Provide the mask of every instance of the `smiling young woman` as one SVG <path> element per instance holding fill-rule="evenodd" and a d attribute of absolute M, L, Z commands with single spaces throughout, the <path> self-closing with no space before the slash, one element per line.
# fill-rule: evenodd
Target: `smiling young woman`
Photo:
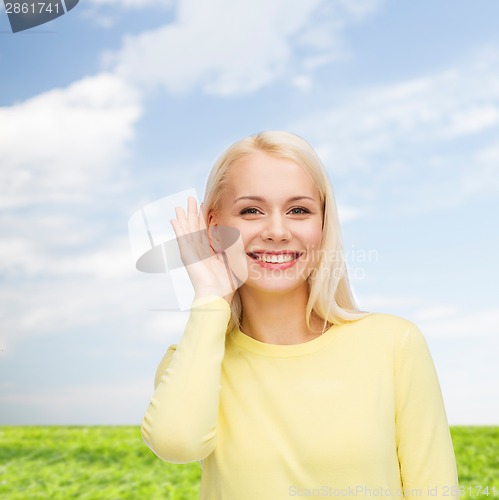
<path fill-rule="evenodd" d="M 243 332 L 260 341 L 275 344 L 303 343 L 320 334 L 324 326 L 317 315 L 312 316 L 315 328 L 306 324 L 305 311 L 309 295 L 308 277 L 317 266 L 323 232 L 323 220 L 321 196 L 312 176 L 293 160 L 271 156 L 261 151 L 255 151 L 236 160 L 228 172 L 224 190 L 220 198 L 220 206 L 213 209 L 208 220 L 209 227 L 219 225 L 237 228 L 241 235 L 247 261 L 248 277 L 238 291 L 238 299 L 244 304 L 241 328 Z"/>
<path fill-rule="evenodd" d="M 401 499 L 408 496 L 459 498 L 455 457 L 437 374 L 423 334 L 408 320 L 387 314 L 361 312 L 356 306 L 349 286 L 334 198 L 325 169 L 312 148 L 303 139 L 287 132 L 265 132 L 235 142 L 217 161 L 208 178 L 203 206 L 199 212 L 194 199 L 189 199 L 187 213 L 179 207 L 172 222 L 182 255 L 189 255 L 187 270 L 196 292 L 188 322 L 178 345 L 171 345 L 156 371 L 155 392 L 142 422 L 142 436 L 150 448 L 162 459 L 174 463 L 202 462 L 201 498 L 209 500 L 284 499 L 290 496 L 341 495 L 372 496 L 374 488 L 385 497 Z M 229 250 L 219 246 L 224 227 L 238 230 L 240 245 Z M 205 260 L 207 245 L 213 256 Z M 192 255 L 200 255 L 194 265 Z"/>

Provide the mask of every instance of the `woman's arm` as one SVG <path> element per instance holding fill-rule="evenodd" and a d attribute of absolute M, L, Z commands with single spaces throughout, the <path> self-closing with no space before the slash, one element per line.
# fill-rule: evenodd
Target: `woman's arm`
<path fill-rule="evenodd" d="M 224 355 L 226 330 L 230 317 L 230 306 L 225 299 L 213 295 L 196 299 L 192 304 L 191 311 L 184 333 L 173 354 L 170 350 L 160 364 L 156 378 L 156 388 L 143 420 L 141 428 L 142 437 L 151 450 L 161 459 L 174 463 L 186 463 L 202 460 L 214 450 L 215 445 L 221 385 L 220 381 L 222 360 Z M 162 364 L 166 368 L 161 374 Z"/>
<path fill-rule="evenodd" d="M 423 334 L 414 325 L 406 334 L 396 368 L 396 441 L 402 481 L 404 489 L 418 491 L 422 497 L 460 499 L 455 456 L 439 381 L 431 355 Z"/>

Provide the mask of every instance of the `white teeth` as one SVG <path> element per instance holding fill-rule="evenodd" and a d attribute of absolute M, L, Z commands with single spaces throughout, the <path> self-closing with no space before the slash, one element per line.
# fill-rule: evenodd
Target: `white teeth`
<path fill-rule="evenodd" d="M 295 259 L 296 256 L 293 254 L 268 255 L 259 254 L 261 255 L 257 255 L 258 260 L 263 261 L 269 263 L 282 263 L 289 262 Z"/>

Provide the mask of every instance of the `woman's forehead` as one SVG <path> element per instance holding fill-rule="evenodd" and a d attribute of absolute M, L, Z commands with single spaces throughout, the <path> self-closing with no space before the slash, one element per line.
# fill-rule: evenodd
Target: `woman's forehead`
<path fill-rule="evenodd" d="M 227 192 L 234 197 L 251 196 L 259 197 L 286 198 L 299 196 L 306 196 L 319 199 L 319 191 L 311 174 L 300 165 L 291 159 L 271 156 L 264 153 L 253 153 L 235 161 L 229 169 L 227 180 Z"/>

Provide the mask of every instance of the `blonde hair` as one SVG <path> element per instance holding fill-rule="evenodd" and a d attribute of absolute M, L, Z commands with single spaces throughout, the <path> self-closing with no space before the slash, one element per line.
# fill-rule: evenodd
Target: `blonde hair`
<path fill-rule="evenodd" d="M 305 169 L 313 178 L 320 193 L 320 201 L 323 208 L 323 233 L 318 267 L 312 272 L 308 279 L 309 289 L 309 297 L 306 308 L 306 324 L 309 329 L 312 312 L 324 320 L 323 332 L 327 323 L 338 324 L 358 319 L 368 314 L 359 310 L 353 297 L 348 278 L 344 257 L 339 222 L 335 200 L 327 174 L 321 161 L 311 146 L 302 138 L 292 133 L 280 131 L 265 131 L 252 136 L 247 137 L 231 145 L 216 161 L 207 179 L 203 204 L 206 215 L 220 213 L 222 198 L 227 188 L 229 169 L 238 159 L 258 151 L 280 158 L 292 160 Z M 242 305 L 239 292 L 236 291 L 231 303 L 231 317 L 227 330 L 227 334 L 235 327 L 240 328 L 242 317 Z"/>

